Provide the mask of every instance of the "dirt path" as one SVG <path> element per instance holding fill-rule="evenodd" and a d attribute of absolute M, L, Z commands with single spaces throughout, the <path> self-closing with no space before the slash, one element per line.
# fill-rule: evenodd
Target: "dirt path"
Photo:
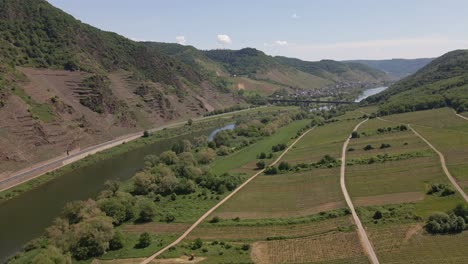
<path fill-rule="evenodd" d="M 444 172 L 452 184 L 457 190 L 461 195 L 468 204 L 468 197 L 461 187 L 458 184 L 455 179 L 450 173 L 446 165 L 446 163 L 444 155 L 439 151 L 425 138 L 414 129 L 412 128 L 410 124 L 408 124 L 408 126 L 413 132 L 416 135 L 421 139 L 432 149 L 439 155 L 440 161 Z"/>
<path fill-rule="evenodd" d="M 177 245 L 179 243 L 204 220 L 220 206 L 223 204 L 238 192 L 245 186 L 259 175 L 263 173 L 265 169 L 262 169 L 256 173 L 239 186 L 217 204 L 206 212 L 188 229 L 178 238 L 173 242 L 160 250 L 148 258 L 141 262 L 141 264 L 147 264 L 154 260 L 157 257 L 163 253 L 170 248 Z M 315 128 L 314 127 L 305 132 L 292 143 L 274 162 L 269 165 L 271 166 L 277 164 L 288 151 L 300 140 L 307 134 Z"/>
<path fill-rule="evenodd" d="M 360 240 L 362 246 L 365 252 L 368 256 L 371 263 L 374 264 L 378 264 L 379 262 L 375 252 L 363 226 L 356 212 L 353 204 L 347 190 L 345 182 L 346 155 L 348 145 L 351 138 L 349 136 L 343 145 L 342 152 L 341 164 L 340 177 L 340 182 L 341 188 L 347 204 L 350 209 L 352 213 L 352 216 L 358 228 L 358 233 Z M 357 124 L 353 131 L 355 131 L 365 122 L 369 120 L 367 119 Z"/>
<path fill-rule="evenodd" d="M 122 136 L 109 141 L 85 148 L 76 152 L 71 152 L 69 156 L 65 155 L 61 155 L 52 159 L 46 160 L 11 174 L 0 181 L 0 192 L 4 191 L 31 180 L 69 164 L 75 162 L 95 153 L 103 151 L 122 144 L 126 142 L 132 141 L 141 137 L 144 131 L 140 132 L 134 133 Z M 159 131 L 168 128 L 184 125 L 188 121 L 180 121 L 180 122 L 169 124 L 148 130 L 151 133 Z M 217 118 L 223 116 L 251 110 L 252 109 L 244 109 L 242 110 L 216 115 L 205 117 L 194 118 L 193 121 L 201 121 L 206 119 Z"/>
<path fill-rule="evenodd" d="M 459 117 L 463 119 L 468 120 L 468 117 L 466 117 L 455 112 L 455 114 Z"/>

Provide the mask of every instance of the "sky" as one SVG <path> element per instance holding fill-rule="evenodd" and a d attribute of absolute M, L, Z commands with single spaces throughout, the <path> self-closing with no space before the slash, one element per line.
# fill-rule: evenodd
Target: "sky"
<path fill-rule="evenodd" d="M 436 57 L 454 49 L 468 49 L 468 0 L 291 0 L 141 0 L 49 0 L 49 2 L 84 22 L 104 30 L 116 32 L 128 38 L 138 41 L 152 41 L 176 43 L 193 46 L 200 49 L 238 49 L 249 47 L 261 50 L 271 55 L 279 55 L 314 61 L 324 59 L 344 60 Z"/>

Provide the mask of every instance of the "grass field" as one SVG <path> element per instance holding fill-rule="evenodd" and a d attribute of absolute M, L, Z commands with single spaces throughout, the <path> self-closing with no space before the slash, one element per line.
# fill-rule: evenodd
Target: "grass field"
<path fill-rule="evenodd" d="M 271 147 L 279 143 L 287 143 L 291 142 L 299 130 L 307 125 L 311 120 L 300 120 L 302 121 L 297 121 L 279 129 L 276 133 L 259 141 L 255 144 L 242 149 L 239 151 L 229 156 L 218 158 L 211 164 L 212 171 L 219 174 L 234 170 L 238 170 L 247 165 L 247 170 L 242 171 L 244 172 L 249 171 L 253 173 L 255 167 L 251 165 L 255 163 L 256 157 L 260 152 L 271 153 Z"/>
<path fill-rule="evenodd" d="M 255 262 L 260 264 L 287 263 L 368 263 L 367 257 L 365 256 L 358 239 L 357 233 L 353 232 L 341 232 L 331 233 L 303 238 L 271 241 L 265 241 L 254 243 L 252 250 L 252 258 Z"/>
<path fill-rule="evenodd" d="M 464 190 L 468 192 L 468 121 L 462 119 L 456 116 L 450 108 L 439 109 L 417 112 L 389 116 L 385 118 L 393 121 L 413 124 L 413 128 L 428 140 L 440 151 L 444 154 L 447 164 L 447 166 L 451 173 L 458 181 Z"/>
<path fill-rule="evenodd" d="M 464 232 L 460 234 L 448 235 L 429 235 L 424 232 L 420 224 L 398 224 L 394 225 L 388 225 L 381 227 L 372 227 L 368 228 L 369 235 L 381 263 L 419 263 L 423 264 L 432 263 L 468 263 L 468 256 L 466 253 L 466 245 L 468 245 L 468 232 Z"/>
<path fill-rule="evenodd" d="M 285 160 L 293 164 L 300 163 L 313 163 L 317 162 L 325 155 L 329 155 L 335 158 L 339 159 L 343 143 L 350 134 L 355 125 L 361 121 L 358 120 L 348 120 L 344 121 L 336 122 L 317 127 L 312 132 L 308 134 L 292 149 L 285 155 L 284 160 Z"/>
<path fill-rule="evenodd" d="M 242 219 L 247 218 L 274 218 L 300 216 L 307 215 L 344 207 L 343 199 L 339 185 L 339 172 L 337 167 L 330 169 L 316 169 L 299 173 L 291 173 L 275 175 L 264 175 L 257 178 L 217 210 L 213 215 L 228 219 L 239 217 Z"/>
<path fill-rule="evenodd" d="M 260 222 L 256 225 L 225 225 L 205 224 L 197 228 L 189 235 L 188 239 L 191 240 L 198 238 L 206 240 L 250 241 L 268 240 L 303 237 L 336 231 L 343 229 L 349 229 L 352 224 L 350 216 L 341 216 L 335 218 L 317 221 L 303 223 L 278 225 L 263 224 Z"/>

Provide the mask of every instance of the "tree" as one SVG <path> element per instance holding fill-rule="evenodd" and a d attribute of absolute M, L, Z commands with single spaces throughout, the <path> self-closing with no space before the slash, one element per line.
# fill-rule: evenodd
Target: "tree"
<path fill-rule="evenodd" d="M 182 165 L 187 166 L 193 166 L 197 164 L 197 163 L 192 153 L 190 152 L 183 152 L 178 155 L 179 161 Z"/>
<path fill-rule="evenodd" d="M 152 242 L 151 235 L 147 232 L 145 232 L 140 235 L 137 245 L 134 246 L 137 248 L 145 248 L 152 244 L 150 243 Z"/>
<path fill-rule="evenodd" d="M 356 139 L 354 138 L 359 138 L 360 136 L 358 132 L 357 131 L 353 131 L 351 135 L 351 138 Z"/>
<path fill-rule="evenodd" d="M 124 222 L 127 218 L 127 214 L 125 205 L 119 200 L 115 198 L 110 198 L 106 199 L 102 199 L 98 201 L 98 205 L 99 207 L 107 216 L 112 217 L 114 225 L 119 225 Z"/>
<path fill-rule="evenodd" d="M 156 186 L 155 183 L 155 177 L 152 175 L 148 173 L 144 172 L 138 172 L 133 178 L 134 192 L 135 194 L 144 195 L 154 190 Z"/>
<path fill-rule="evenodd" d="M 215 151 L 213 149 L 209 148 L 207 148 L 200 150 L 197 154 L 197 158 L 200 164 L 207 164 L 211 162 L 214 158 L 216 155 Z"/>
<path fill-rule="evenodd" d="M 160 156 L 160 160 L 167 165 L 172 165 L 177 163 L 178 161 L 178 159 L 177 154 L 173 151 L 164 151 Z"/>
<path fill-rule="evenodd" d="M 265 153 L 263 152 L 262 152 L 258 155 L 258 159 L 265 159 L 267 157 Z"/>
<path fill-rule="evenodd" d="M 111 195 L 115 195 L 119 189 L 120 187 L 120 186 L 119 182 L 111 180 L 107 180 L 104 184 L 106 190 L 110 191 L 113 194 Z"/>
<path fill-rule="evenodd" d="M 110 241 L 109 242 L 109 249 L 112 250 L 116 250 L 120 249 L 124 247 L 125 240 L 124 236 L 121 231 L 116 231 L 114 235 Z"/>
<path fill-rule="evenodd" d="M 223 131 L 218 132 L 215 136 L 213 140 L 213 141 L 216 145 L 216 147 L 219 147 L 223 145 L 228 146 L 229 146 L 229 141 L 231 137 L 230 132 L 231 134 L 231 132 L 227 130 L 223 130 Z"/>
<path fill-rule="evenodd" d="M 143 136 L 141 137 L 146 138 L 150 136 L 150 135 L 149 131 L 146 130 L 143 132 Z"/>
<path fill-rule="evenodd" d="M 264 169 L 266 165 L 265 162 L 266 161 L 261 160 L 256 163 L 257 169 Z"/>
<path fill-rule="evenodd" d="M 140 201 L 139 206 L 139 221 L 145 222 L 149 222 L 152 221 L 153 217 L 156 216 L 156 208 L 153 202 L 145 199 L 145 200 Z"/>
<path fill-rule="evenodd" d="M 35 256 L 32 260 L 31 263 L 40 264 L 70 264 L 72 263 L 71 256 L 68 254 L 62 254 L 62 253 L 59 249 L 54 246 L 48 246 L 48 247 L 42 250 L 40 250 L 40 253 Z"/>

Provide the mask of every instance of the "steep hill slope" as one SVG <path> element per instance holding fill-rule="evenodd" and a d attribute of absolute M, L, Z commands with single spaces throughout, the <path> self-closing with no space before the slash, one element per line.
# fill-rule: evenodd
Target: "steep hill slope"
<path fill-rule="evenodd" d="M 358 63 L 366 65 L 370 67 L 384 72 L 393 77 L 397 79 L 401 79 L 410 75 L 414 73 L 429 63 L 434 59 L 432 58 L 422 58 L 418 59 L 401 59 L 379 60 L 363 60 L 345 61 L 345 63 Z"/>
<path fill-rule="evenodd" d="M 377 95 L 368 98 L 365 102 L 372 103 L 380 103 L 380 113 L 385 114 L 396 113 L 450 106 L 461 112 L 468 110 L 468 50 L 457 50 L 448 53 L 434 60 L 426 66 L 414 74 L 400 81 L 393 85 L 385 91 Z"/>
<path fill-rule="evenodd" d="M 299 59 L 278 56 L 276 59 L 282 63 L 290 66 L 307 73 L 327 79 L 330 79 L 336 82 L 377 82 L 388 81 L 391 79 L 383 72 L 359 63 L 346 63 L 330 60 L 324 60 L 316 62 L 303 61 Z"/>

